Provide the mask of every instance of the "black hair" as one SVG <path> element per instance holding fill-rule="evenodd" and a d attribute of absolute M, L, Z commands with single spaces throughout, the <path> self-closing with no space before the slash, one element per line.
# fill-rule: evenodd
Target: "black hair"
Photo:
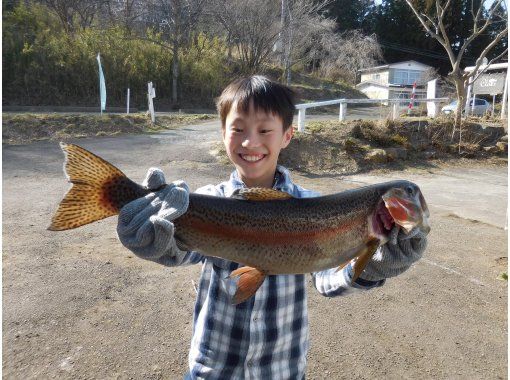
<path fill-rule="evenodd" d="M 293 116 L 296 109 L 294 103 L 294 92 L 288 87 L 261 75 L 255 75 L 234 80 L 223 91 L 217 101 L 217 109 L 220 116 L 223 128 L 225 127 L 226 119 L 234 103 L 238 111 L 247 113 L 249 110 L 251 100 L 256 110 L 262 110 L 267 113 L 272 113 L 279 116 L 283 122 L 283 130 L 286 131 L 292 124 Z"/>

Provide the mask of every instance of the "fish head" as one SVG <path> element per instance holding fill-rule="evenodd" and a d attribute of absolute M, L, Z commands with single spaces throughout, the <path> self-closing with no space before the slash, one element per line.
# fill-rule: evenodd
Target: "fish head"
<path fill-rule="evenodd" d="M 393 219 L 395 223 L 401 227 L 408 234 L 412 231 L 420 231 L 424 234 L 428 234 L 430 231 L 429 219 L 430 213 L 426 202 L 419 188 L 416 184 L 409 182 L 405 182 L 400 186 L 394 187 L 390 189 L 383 194 L 382 199 L 387 210 Z"/>

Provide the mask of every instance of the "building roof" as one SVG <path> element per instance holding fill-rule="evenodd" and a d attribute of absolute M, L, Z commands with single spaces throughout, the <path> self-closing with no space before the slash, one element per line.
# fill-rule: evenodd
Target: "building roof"
<path fill-rule="evenodd" d="M 357 88 L 367 85 L 371 85 L 376 86 L 387 89 L 392 88 L 411 88 L 412 90 L 413 84 L 390 84 L 392 83 L 387 84 L 383 84 L 379 82 L 371 80 L 367 80 L 359 83 L 354 86 Z M 423 88 L 425 87 L 425 83 L 417 83 L 417 88 Z"/>
<path fill-rule="evenodd" d="M 358 72 L 365 72 L 376 71 L 392 67 L 399 64 L 410 62 L 418 64 L 422 66 L 428 67 L 432 67 L 431 66 L 424 64 L 415 60 L 408 60 L 406 61 L 396 62 L 389 64 L 372 67 L 358 70 Z"/>
<path fill-rule="evenodd" d="M 485 70 L 489 71 L 494 70 L 504 69 L 508 69 L 508 62 L 504 62 L 502 63 L 493 63 L 489 65 L 481 65 L 478 70 L 480 71 L 485 69 Z M 477 66 L 469 66 L 464 69 L 464 72 L 469 72 L 473 71 L 476 67 Z"/>
<path fill-rule="evenodd" d="M 354 86 L 357 87 L 368 85 L 372 85 L 384 88 L 388 88 L 388 85 L 380 83 L 380 82 L 369 80 L 358 83 Z"/>

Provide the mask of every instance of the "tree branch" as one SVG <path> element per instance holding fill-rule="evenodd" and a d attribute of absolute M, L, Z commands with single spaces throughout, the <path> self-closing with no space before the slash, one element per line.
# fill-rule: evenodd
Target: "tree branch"
<path fill-rule="evenodd" d="M 497 60 L 509 52 L 507 47 L 501 54 L 494 58 L 490 60 L 484 68 L 477 73 L 476 72 L 476 68 L 473 72 L 477 74 L 473 76 L 471 80 L 471 82 L 473 82 L 477 80 L 479 76 L 485 72 L 490 66 L 493 62 Z M 469 77 L 466 77 L 466 79 L 469 79 Z"/>
<path fill-rule="evenodd" d="M 486 47 L 482 52 L 477 60 L 475 65 L 475 69 L 471 73 L 476 73 L 477 69 L 478 70 L 482 63 L 483 58 L 493 49 L 506 34 L 507 36 L 508 29 L 508 25 L 505 29 L 500 32 L 490 44 L 486 46 Z M 475 74 L 468 74 L 467 76 L 466 74 L 466 79 L 470 77 Z"/>

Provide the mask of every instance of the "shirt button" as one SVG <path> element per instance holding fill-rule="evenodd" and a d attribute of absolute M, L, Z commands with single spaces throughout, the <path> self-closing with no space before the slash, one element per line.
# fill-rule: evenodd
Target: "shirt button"
<path fill-rule="evenodd" d="M 250 368 L 253 364 L 253 363 L 251 360 L 247 362 L 247 364 Z"/>
<path fill-rule="evenodd" d="M 255 322 L 259 319 L 256 317 L 254 317 L 253 320 Z"/>

